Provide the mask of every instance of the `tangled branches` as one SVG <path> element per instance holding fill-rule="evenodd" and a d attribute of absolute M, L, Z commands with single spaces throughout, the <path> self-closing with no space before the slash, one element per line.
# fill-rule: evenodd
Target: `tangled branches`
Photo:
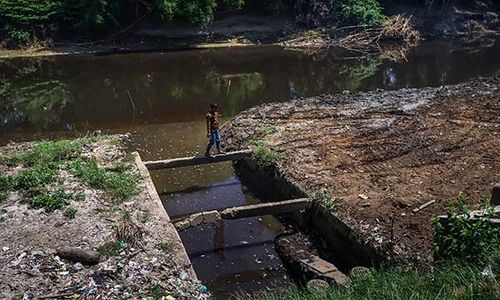
<path fill-rule="evenodd" d="M 395 15 L 384 21 L 381 26 L 365 29 L 359 32 L 345 36 L 338 41 L 338 44 L 346 48 L 372 52 L 377 51 L 381 52 L 384 57 L 393 60 L 398 60 L 405 59 L 407 51 L 412 47 L 416 46 L 420 40 L 420 33 L 410 25 L 410 19 L 401 15 Z"/>
<path fill-rule="evenodd" d="M 309 52 L 332 46 L 338 46 L 358 53 L 367 54 L 380 53 L 382 58 L 394 61 L 398 61 L 405 60 L 408 51 L 419 43 L 420 39 L 420 33 L 412 27 L 409 18 L 400 15 L 396 15 L 385 20 L 381 25 L 373 27 L 361 26 L 353 26 L 335 29 L 335 32 L 349 30 L 350 33 L 344 34 L 340 38 L 336 37 L 336 33 L 329 32 L 325 29 L 304 31 L 281 43 L 285 47 Z"/>

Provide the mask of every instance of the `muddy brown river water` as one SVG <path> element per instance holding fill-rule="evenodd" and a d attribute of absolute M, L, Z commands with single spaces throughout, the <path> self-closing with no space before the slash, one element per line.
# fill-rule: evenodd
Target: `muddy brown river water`
<path fill-rule="evenodd" d="M 435 86 L 460 82 L 479 76 L 493 76 L 500 68 L 500 43 L 495 38 L 469 45 L 453 42 L 427 41 L 411 51 L 406 61 L 397 63 L 382 60 L 377 57 L 357 58 L 334 49 L 311 55 L 269 46 L 162 53 L 147 53 L 99 56 L 75 56 L 0 60 L 0 144 L 15 141 L 78 136 L 94 130 L 112 133 L 132 132 L 131 149 L 139 151 L 145 160 L 184 156 L 203 152 L 206 141 L 204 113 L 209 103 L 219 102 L 225 120 L 252 106 L 272 101 L 284 101 L 296 97 L 339 92 L 344 90 L 395 89 L 405 87 Z M 273 241 L 284 225 L 271 215 L 202 226 L 182 232 L 181 236 L 199 277 L 218 298 L 224 298 L 238 290 L 249 291 L 265 289 L 293 283 L 274 249 Z M 261 201 L 240 181 L 229 162 L 215 165 L 152 172 L 153 179 L 171 217 L 198 211 L 223 208 Z"/>

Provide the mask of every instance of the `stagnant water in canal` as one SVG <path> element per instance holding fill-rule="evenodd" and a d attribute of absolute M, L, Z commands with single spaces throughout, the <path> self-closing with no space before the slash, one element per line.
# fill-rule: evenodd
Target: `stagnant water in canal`
<path fill-rule="evenodd" d="M 457 83 L 478 76 L 491 76 L 498 72 L 500 65 L 498 58 L 500 43 L 493 39 L 466 46 L 453 42 L 429 41 L 412 50 L 405 61 L 399 63 L 384 61 L 377 57 L 361 58 L 345 57 L 346 54 L 334 49 L 312 55 L 270 47 L 259 47 L 99 56 L 77 56 L 0 60 L 0 144 L 15 141 L 74 136 L 98 129 L 111 133 L 131 132 L 133 139 L 130 147 L 139 151 L 145 160 L 184 156 L 203 152 L 206 141 L 204 113 L 209 103 L 216 102 L 220 104 L 225 121 L 248 107 L 272 101 L 285 101 L 294 97 L 338 92 L 344 90 L 393 89 L 405 87 L 418 87 Z M 183 232 L 181 236 L 200 279 L 220 298 L 239 289 L 251 291 L 290 283 L 290 279 L 274 249 L 273 241 L 283 225 L 274 217 L 265 216 L 203 226 Z M 157 188 L 171 217 L 196 211 L 234 206 L 260 201 L 239 180 L 229 162 L 214 165 L 156 172 L 152 173 Z"/>

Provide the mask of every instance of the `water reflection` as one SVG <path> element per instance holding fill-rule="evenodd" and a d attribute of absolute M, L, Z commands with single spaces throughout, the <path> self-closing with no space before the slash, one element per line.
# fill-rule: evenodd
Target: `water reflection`
<path fill-rule="evenodd" d="M 29 134 L 59 132 L 82 132 L 95 129 L 113 129 L 126 130 L 148 124 L 159 124 L 185 122 L 190 121 L 202 114 L 210 102 L 219 102 L 227 118 L 251 106 L 270 101 L 284 101 L 291 98 L 337 92 L 344 90 L 364 90 L 378 88 L 420 87 L 460 82 L 479 75 L 486 76 L 494 74 L 500 66 L 497 54 L 500 47 L 495 39 L 484 47 L 468 48 L 453 42 L 424 42 L 409 54 L 406 62 L 394 63 L 376 57 L 343 59 L 342 54 L 335 49 L 313 54 L 288 51 L 273 47 L 261 47 L 238 49 L 225 49 L 163 53 L 130 54 L 126 55 L 62 57 L 24 59 L 12 59 L 0 61 L 0 142 L 4 144 L 7 139 L 29 139 Z"/>

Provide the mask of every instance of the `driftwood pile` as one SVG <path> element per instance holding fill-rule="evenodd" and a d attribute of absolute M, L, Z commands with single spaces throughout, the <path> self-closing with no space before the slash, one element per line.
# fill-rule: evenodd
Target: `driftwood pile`
<path fill-rule="evenodd" d="M 420 34 L 411 24 L 411 18 L 400 15 L 395 15 L 384 21 L 381 25 L 372 27 L 362 26 L 352 26 L 344 28 L 339 28 L 332 31 L 328 30 L 311 30 L 300 33 L 288 40 L 282 43 L 283 46 L 297 49 L 318 49 L 333 46 L 341 47 L 356 52 L 360 52 L 366 54 L 381 53 L 383 58 L 397 61 L 406 58 L 406 54 L 409 49 L 417 45 L 421 38 Z M 336 36 L 339 31 L 347 32 L 338 37 Z"/>

